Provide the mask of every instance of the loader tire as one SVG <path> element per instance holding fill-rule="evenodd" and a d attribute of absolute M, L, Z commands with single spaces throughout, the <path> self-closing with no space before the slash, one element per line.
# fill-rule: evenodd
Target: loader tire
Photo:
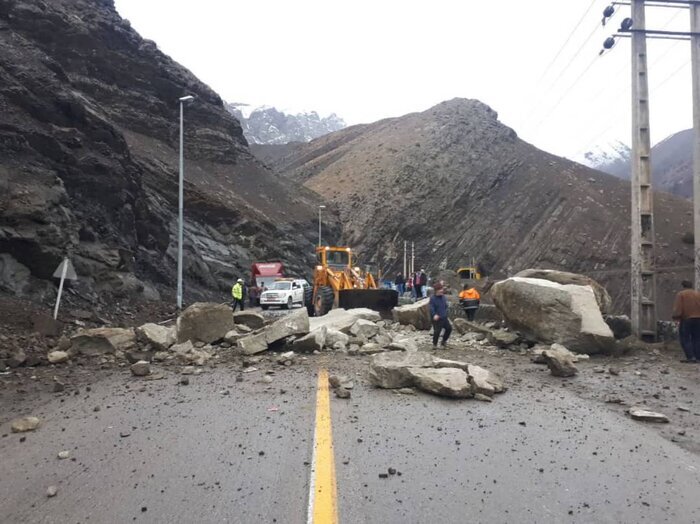
<path fill-rule="evenodd" d="M 314 305 L 314 313 L 317 317 L 325 315 L 332 309 L 334 301 L 334 292 L 330 286 L 323 286 L 318 289 L 317 292 Z"/>
<path fill-rule="evenodd" d="M 303 306 L 306 307 L 309 316 L 313 316 L 314 314 L 313 292 L 313 288 L 310 286 L 306 286 L 304 289 L 304 299 Z"/>

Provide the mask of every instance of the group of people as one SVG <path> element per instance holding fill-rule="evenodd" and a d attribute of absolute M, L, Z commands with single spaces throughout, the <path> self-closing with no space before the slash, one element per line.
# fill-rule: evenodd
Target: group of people
<path fill-rule="evenodd" d="M 427 298 L 427 291 L 429 279 L 424 269 L 421 269 L 412 274 L 406 279 L 402 273 L 398 273 L 395 279 L 394 283 L 400 296 L 403 296 L 407 291 L 411 293 L 412 299 Z"/>

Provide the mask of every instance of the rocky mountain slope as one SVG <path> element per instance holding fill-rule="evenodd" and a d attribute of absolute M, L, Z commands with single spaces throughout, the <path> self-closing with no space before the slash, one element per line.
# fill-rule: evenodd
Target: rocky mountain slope
<path fill-rule="evenodd" d="M 270 173 L 249 151 L 239 123 L 225 108 L 220 96 L 159 50 L 154 42 L 142 39 L 116 11 L 112 0 L 0 0 L 0 291 L 52 300 L 56 293 L 51 276 L 64 254 L 71 256 L 80 279 L 73 291 L 92 301 L 138 295 L 156 299 L 159 291 L 172 294 L 176 274 L 179 105 L 178 98 L 189 93 L 197 97 L 186 109 L 185 260 L 185 296 L 188 301 L 204 294 L 227 297 L 232 278 L 248 273 L 251 261 L 282 259 L 295 272 L 305 272 L 312 266 L 318 196 Z"/>
<path fill-rule="evenodd" d="M 693 194 L 692 174 L 693 156 L 692 146 L 693 130 L 689 129 L 674 134 L 655 145 L 652 149 L 652 180 L 655 188 L 686 198 L 692 198 Z M 628 180 L 631 175 L 631 167 L 628 153 L 626 158 L 622 157 L 616 158 L 601 159 L 595 167 L 605 172 Z"/>
<path fill-rule="evenodd" d="M 292 114 L 267 106 L 252 108 L 246 104 L 227 103 L 226 107 L 237 119 L 241 123 L 244 135 L 250 144 L 286 144 L 292 142 L 306 142 L 337 130 L 343 129 L 346 125 L 344 121 L 334 113 L 322 118 L 317 112 L 313 111 Z"/>
<path fill-rule="evenodd" d="M 514 131 L 499 122 L 495 111 L 476 100 L 454 99 L 423 112 L 384 120 L 368 125 L 354 126 L 290 149 L 283 156 L 274 148 L 267 154 L 259 150 L 260 157 L 280 172 L 324 196 L 338 212 L 344 229 L 344 241 L 363 252 L 386 271 L 397 271 L 402 263 L 403 240 L 416 241 L 416 264 L 434 270 L 441 267 L 454 268 L 475 257 L 489 275 L 502 277 L 532 266 L 586 273 L 609 287 L 616 311 L 627 312 L 629 291 L 629 187 L 624 181 L 544 152 L 520 140 Z M 680 275 L 690 275 L 693 249 L 681 240 L 684 233 L 692 230 L 691 203 L 664 193 L 655 194 L 658 267 L 663 268 L 659 278 L 661 316 L 665 318 Z"/>

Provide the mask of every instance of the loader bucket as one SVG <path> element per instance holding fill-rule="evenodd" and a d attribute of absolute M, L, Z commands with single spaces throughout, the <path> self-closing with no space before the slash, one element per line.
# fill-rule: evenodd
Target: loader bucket
<path fill-rule="evenodd" d="M 339 307 L 346 309 L 361 308 L 367 308 L 381 312 L 387 312 L 397 306 L 398 302 L 398 292 L 390 289 L 352 289 L 350 290 L 341 290 L 339 293 Z"/>

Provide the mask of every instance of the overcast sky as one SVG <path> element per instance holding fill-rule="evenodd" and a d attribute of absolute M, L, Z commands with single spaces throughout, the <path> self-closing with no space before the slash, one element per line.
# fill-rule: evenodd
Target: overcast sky
<path fill-rule="evenodd" d="M 608 0 L 571 0 L 433 0 L 429 2 L 408 0 L 355 0 L 351 3 L 325 0 L 255 0 L 243 2 L 212 0 L 116 0 L 117 10 L 146 38 L 155 39 L 161 50 L 190 69 L 228 101 L 270 105 L 289 110 L 317 110 L 320 114 L 336 113 L 352 125 L 424 110 L 453 97 L 478 98 L 497 110 L 502 121 L 516 130 L 521 137 L 548 151 L 573 158 L 597 145 L 619 139 L 630 144 L 630 40 L 622 38 L 612 51 L 598 58 L 602 43 L 629 13 L 629 8 L 622 7 L 607 27 L 600 27 L 601 14 Z M 657 142 L 672 133 L 692 126 L 690 46 L 687 42 L 649 41 L 649 55 L 653 142 Z M 688 30 L 688 10 L 647 8 L 648 28 Z"/>

